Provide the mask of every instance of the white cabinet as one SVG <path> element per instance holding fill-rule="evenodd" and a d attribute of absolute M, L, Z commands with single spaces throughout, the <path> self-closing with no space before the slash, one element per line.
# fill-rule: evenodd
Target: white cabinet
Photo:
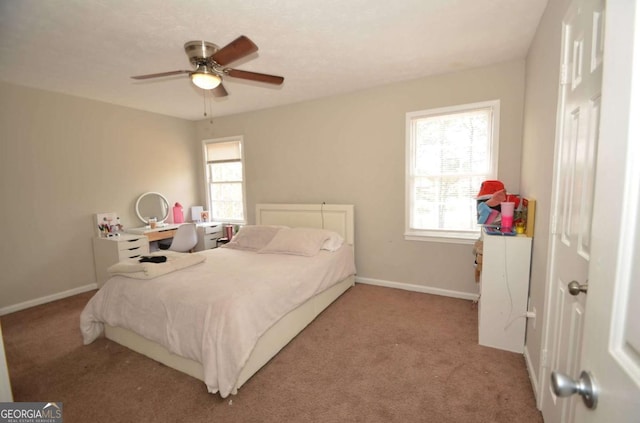
<path fill-rule="evenodd" d="M 125 259 L 138 257 L 142 255 L 149 254 L 149 242 L 147 237 L 143 235 L 120 234 L 120 236 L 108 238 L 93 238 L 94 258 L 96 272 L 96 276 L 98 287 L 102 286 L 110 276 L 107 270 L 110 266 L 120 261 Z"/>
<path fill-rule="evenodd" d="M 214 222 L 198 223 L 197 226 L 198 242 L 195 248 L 196 251 L 200 251 L 213 248 L 216 248 L 218 239 L 223 237 L 223 224 Z"/>
<path fill-rule="evenodd" d="M 482 272 L 480 279 L 480 296 L 478 304 L 479 319 L 479 344 L 514 352 L 522 353 L 524 349 L 527 304 L 529 287 L 530 265 L 532 238 L 524 236 L 498 236 L 484 235 Z"/>

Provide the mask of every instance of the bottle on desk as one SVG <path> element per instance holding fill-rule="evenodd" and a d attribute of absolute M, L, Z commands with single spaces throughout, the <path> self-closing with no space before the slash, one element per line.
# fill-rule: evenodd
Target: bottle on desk
<path fill-rule="evenodd" d="M 173 222 L 177 224 L 184 223 L 183 207 L 180 203 L 176 202 L 173 208 Z"/>

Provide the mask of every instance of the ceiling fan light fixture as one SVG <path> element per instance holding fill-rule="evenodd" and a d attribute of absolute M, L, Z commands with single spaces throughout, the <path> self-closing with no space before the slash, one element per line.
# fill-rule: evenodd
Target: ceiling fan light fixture
<path fill-rule="evenodd" d="M 200 69 L 190 74 L 191 79 L 194 84 L 198 87 L 205 90 L 210 90 L 217 87 L 221 82 L 221 77 L 218 75 L 209 71 L 205 68 L 206 69 Z"/>

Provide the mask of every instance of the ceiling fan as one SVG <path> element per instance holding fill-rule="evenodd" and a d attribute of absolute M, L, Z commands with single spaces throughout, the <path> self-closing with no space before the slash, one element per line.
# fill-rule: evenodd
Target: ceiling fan
<path fill-rule="evenodd" d="M 257 46 L 247 37 L 243 35 L 222 48 L 212 43 L 205 41 L 189 41 L 184 46 L 185 51 L 195 70 L 180 70 L 144 75 L 134 76 L 130 78 L 141 80 L 183 74 L 188 74 L 195 85 L 204 90 L 210 90 L 217 97 L 223 97 L 229 95 L 222 84 L 223 77 L 229 77 L 279 85 L 285 81 L 283 77 L 230 68 L 225 66 L 246 56 L 258 50 Z"/>

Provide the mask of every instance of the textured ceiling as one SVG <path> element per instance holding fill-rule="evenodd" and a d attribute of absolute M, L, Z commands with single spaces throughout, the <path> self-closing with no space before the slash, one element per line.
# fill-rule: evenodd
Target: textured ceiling
<path fill-rule="evenodd" d="M 205 40 L 223 46 L 244 34 L 258 45 L 259 52 L 229 65 L 234 68 L 284 76 L 286 81 L 279 87 L 228 78 L 223 82 L 230 96 L 206 102 L 212 116 L 221 116 L 308 100 L 435 74 L 451 72 L 525 57 L 528 48 L 548 0 L 161 0 L 0 0 L 0 81 L 64 93 L 191 120 L 203 118 L 203 92 L 193 86 L 186 75 L 143 81 L 131 80 L 129 76 L 192 68 L 183 49 L 184 43 L 191 40 Z"/>

